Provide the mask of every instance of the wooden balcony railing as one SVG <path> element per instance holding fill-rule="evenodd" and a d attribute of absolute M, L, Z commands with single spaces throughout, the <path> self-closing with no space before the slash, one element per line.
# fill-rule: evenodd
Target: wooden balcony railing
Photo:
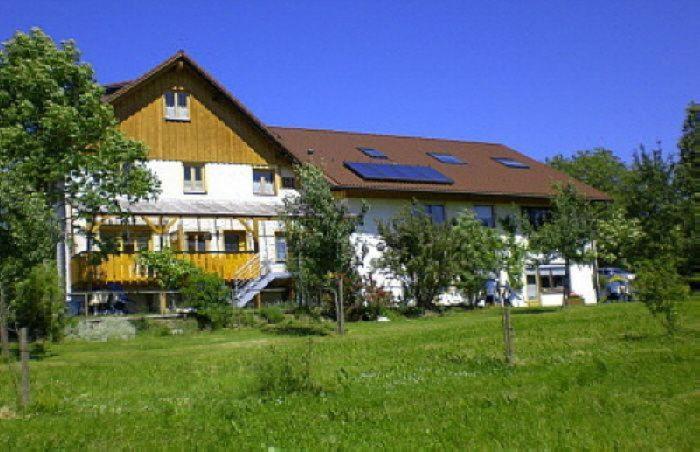
<path fill-rule="evenodd" d="M 123 284 L 147 284 L 155 281 L 154 274 L 146 267 L 138 263 L 138 254 L 112 254 L 96 265 L 91 265 L 88 254 L 80 254 L 72 258 L 71 266 L 72 280 L 74 284 L 85 284 L 91 281 L 94 284 L 116 283 Z M 253 279 L 260 275 L 259 259 L 255 265 L 257 255 L 252 252 L 241 252 L 237 253 L 215 252 L 193 253 L 183 252 L 176 254 L 177 257 L 191 262 L 206 272 L 215 273 L 225 280 L 230 282 L 234 279 Z"/>

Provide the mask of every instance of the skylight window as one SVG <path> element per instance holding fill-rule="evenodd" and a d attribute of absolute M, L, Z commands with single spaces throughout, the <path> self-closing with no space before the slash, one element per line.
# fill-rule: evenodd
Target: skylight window
<path fill-rule="evenodd" d="M 494 157 L 493 160 L 507 167 L 511 168 L 522 169 L 526 169 L 530 168 L 530 166 L 526 164 L 516 160 L 509 158 L 503 158 L 499 157 L 499 158 Z"/>
<path fill-rule="evenodd" d="M 451 154 L 441 153 L 436 153 L 430 152 L 426 153 L 440 162 L 447 164 L 464 164 L 466 163 L 459 158 Z"/>
<path fill-rule="evenodd" d="M 381 151 L 374 148 L 362 147 L 358 147 L 358 149 L 366 155 L 372 158 L 379 159 L 388 159 L 388 157 Z"/>

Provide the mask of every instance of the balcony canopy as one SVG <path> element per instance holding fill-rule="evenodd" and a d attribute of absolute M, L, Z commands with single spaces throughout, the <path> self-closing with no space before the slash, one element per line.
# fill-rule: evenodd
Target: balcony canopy
<path fill-rule="evenodd" d="M 141 215 L 167 215 L 190 216 L 234 216 L 257 217 L 274 217 L 280 214 L 283 205 L 282 201 L 275 200 L 238 200 L 160 199 L 156 201 L 140 202 L 130 204 L 124 201 L 120 202 L 121 208 L 126 212 Z"/>

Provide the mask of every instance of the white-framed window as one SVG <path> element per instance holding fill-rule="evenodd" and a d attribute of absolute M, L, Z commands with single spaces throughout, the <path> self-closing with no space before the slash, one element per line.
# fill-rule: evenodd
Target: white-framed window
<path fill-rule="evenodd" d="M 269 169 L 253 169 L 253 193 L 256 195 L 261 195 L 270 196 L 275 195 L 274 176 L 274 171 Z"/>
<path fill-rule="evenodd" d="M 184 170 L 183 179 L 183 185 L 184 193 L 204 193 L 206 192 L 204 184 L 204 170 L 205 166 L 202 164 L 188 164 L 186 163 L 182 165 Z"/>
<path fill-rule="evenodd" d="M 445 206 L 440 204 L 425 204 L 425 210 L 426 214 L 431 218 L 434 223 L 439 224 L 444 223 L 446 220 Z"/>
<path fill-rule="evenodd" d="M 164 111 L 165 119 L 172 120 L 186 121 L 190 119 L 189 102 L 189 94 L 181 91 L 167 91 L 164 95 L 164 101 L 165 109 Z"/>
<path fill-rule="evenodd" d="M 495 226 L 494 205 L 474 205 L 473 208 L 476 218 L 485 226 L 493 228 Z"/>
<path fill-rule="evenodd" d="M 287 243 L 285 234 L 281 232 L 275 233 L 275 246 L 276 262 L 285 262 L 287 259 Z"/>

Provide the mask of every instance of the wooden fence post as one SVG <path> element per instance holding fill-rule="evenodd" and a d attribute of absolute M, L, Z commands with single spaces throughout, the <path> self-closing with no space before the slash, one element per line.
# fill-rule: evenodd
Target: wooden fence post
<path fill-rule="evenodd" d="M 27 407 L 30 401 L 29 363 L 29 355 L 27 335 L 27 328 L 20 328 L 20 347 L 21 369 L 21 404 L 23 408 Z"/>
<path fill-rule="evenodd" d="M 338 285 L 338 312 L 339 310 L 338 318 L 339 322 L 338 327 L 338 331 L 340 335 L 344 335 L 344 308 L 343 279 L 343 274 L 339 274 Z"/>

